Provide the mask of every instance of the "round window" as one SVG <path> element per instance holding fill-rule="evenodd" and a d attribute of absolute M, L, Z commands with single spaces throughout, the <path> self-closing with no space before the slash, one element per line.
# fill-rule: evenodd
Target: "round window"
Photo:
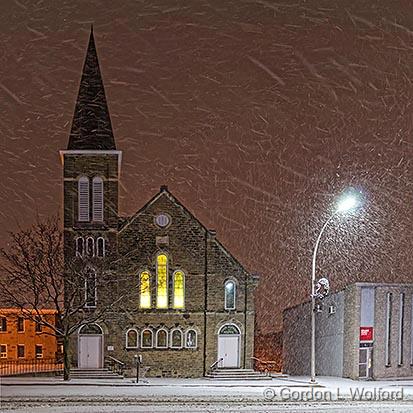
<path fill-rule="evenodd" d="M 168 215 L 164 214 L 159 214 L 158 216 L 157 214 L 155 221 L 158 226 L 162 228 L 163 228 L 169 225 L 170 223 L 170 218 Z"/>

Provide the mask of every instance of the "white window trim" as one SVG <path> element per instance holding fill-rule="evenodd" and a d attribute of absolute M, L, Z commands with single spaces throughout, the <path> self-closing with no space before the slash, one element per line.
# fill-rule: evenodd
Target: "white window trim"
<path fill-rule="evenodd" d="M 92 236 L 88 236 L 86 239 L 86 245 L 85 243 L 86 248 L 85 252 L 87 257 L 95 257 L 95 241 L 93 237 Z M 89 255 L 89 240 L 93 241 L 92 242 L 92 253 L 93 254 Z"/>
<path fill-rule="evenodd" d="M 163 328 L 159 328 L 156 332 L 155 341 L 155 348 L 162 349 L 166 349 L 168 348 L 169 340 L 168 341 L 169 336 L 168 331 L 167 329 L 162 327 Z M 165 332 L 166 340 L 166 345 L 164 346 L 159 346 L 158 341 L 158 337 L 160 332 L 163 332 L 161 331 Z"/>
<path fill-rule="evenodd" d="M 81 176 L 78 180 L 78 222 L 90 222 L 90 199 L 89 201 L 90 193 L 90 184 L 88 176 Z M 87 184 L 84 188 L 84 192 L 82 192 L 82 203 L 81 200 L 81 184 Z"/>
<path fill-rule="evenodd" d="M 235 310 L 236 308 L 236 294 L 237 288 L 236 283 L 233 279 L 229 279 L 225 281 L 224 288 L 224 309 L 227 310 Z M 234 287 L 233 296 L 234 294 L 234 306 L 232 307 L 228 307 L 227 304 L 227 292 L 226 287 L 228 283 L 232 283 Z"/>
<path fill-rule="evenodd" d="M 390 349 L 391 345 L 390 341 L 391 339 L 391 319 L 392 313 L 391 309 L 392 303 L 392 293 L 387 292 L 386 297 L 386 303 L 385 334 L 385 366 L 390 366 L 391 364 L 391 353 Z"/>
<path fill-rule="evenodd" d="M 105 248 L 106 250 L 106 241 L 104 237 L 98 237 L 96 241 L 96 256 L 99 258 L 104 258 L 106 253 Z M 102 246 L 102 254 L 100 257 L 99 252 L 99 240 L 101 240 L 103 241 Z"/>
<path fill-rule="evenodd" d="M 88 285 L 87 284 L 88 280 L 86 276 L 85 279 L 85 294 L 84 299 L 85 297 L 85 302 L 84 307 L 87 308 L 96 308 L 97 306 L 97 274 L 95 269 L 90 267 L 90 268 L 87 269 L 87 271 L 89 270 L 93 271 L 95 279 L 95 292 L 94 296 L 95 300 L 94 301 L 94 305 L 88 305 L 87 302 L 87 289 Z"/>
<path fill-rule="evenodd" d="M 5 347 L 5 351 L 3 352 L 1 352 L 1 347 L 0 350 L 0 358 L 3 359 L 8 357 L 8 345 L 6 344 L 0 344 L 0 346 L 4 346 Z"/>
<path fill-rule="evenodd" d="M 174 309 L 180 310 L 184 310 L 185 308 L 185 291 L 186 287 L 185 283 L 186 275 L 184 271 L 178 269 L 173 272 L 172 281 L 172 290 L 173 294 L 172 301 L 173 301 L 172 306 Z M 181 272 L 183 275 L 183 306 L 181 307 L 176 307 L 175 304 L 175 275 L 177 272 Z"/>
<path fill-rule="evenodd" d="M 411 297 L 411 326 L 410 324 L 411 331 L 410 329 L 411 335 L 411 339 L 410 352 L 411 350 L 410 359 L 410 364 L 413 365 L 413 294 Z"/>
<path fill-rule="evenodd" d="M 134 349 L 138 348 L 139 340 L 139 333 L 137 329 L 135 328 L 131 328 L 127 330 L 126 335 L 126 341 L 125 345 L 127 349 Z M 133 331 L 136 333 L 136 346 L 133 346 L 129 345 L 129 332 L 130 332 Z"/>
<path fill-rule="evenodd" d="M 169 256 L 164 252 L 159 252 L 156 256 L 156 308 L 159 309 L 168 309 L 169 305 L 169 288 L 168 290 L 169 284 Z M 167 259 L 166 266 L 166 297 L 167 303 L 166 307 L 159 307 L 158 302 L 158 257 L 161 255 L 165 255 Z"/>
<path fill-rule="evenodd" d="M 171 350 L 172 349 L 182 349 L 184 345 L 184 339 L 185 335 L 181 328 L 175 327 L 177 328 L 173 328 L 170 332 L 170 338 L 169 342 Z M 178 346 L 174 346 L 173 343 L 173 334 L 175 331 L 179 331 L 181 335 L 181 344 Z"/>
<path fill-rule="evenodd" d="M 17 359 L 24 359 L 26 356 L 25 348 L 25 344 L 17 344 L 16 351 Z M 23 357 L 19 356 L 19 347 L 23 347 L 23 354 L 25 355 L 21 356 Z"/>
<path fill-rule="evenodd" d="M 0 316 L 0 324 L 1 326 L 3 322 L 3 318 L 5 321 L 5 326 L 6 326 L 5 330 L 1 329 L 0 330 L 0 334 L 3 333 L 7 333 L 8 324 L 7 319 L 8 318 L 4 316 Z"/>
<path fill-rule="evenodd" d="M 75 253 L 76 257 L 78 257 L 83 258 L 83 257 L 85 253 L 85 241 L 83 237 L 80 236 L 75 238 Z M 82 253 L 80 253 L 78 246 L 78 241 L 81 240 L 82 240 Z"/>
<path fill-rule="evenodd" d="M 141 347 L 142 349 L 146 349 L 153 348 L 154 336 L 153 332 L 150 328 L 146 328 L 141 331 Z M 148 331 L 151 333 L 151 345 L 149 346 L 144 346 L 143 344 L 143 340 L 144 332 L 145 332 Z"/>
<path fill-rule="evenodd" d="M 25 319 L 24 317 L 18 316 L 16 329 L 17 331 L 17 333 L 23 333 L 25 332 L 25 328 L 26 326 L 25 327 L 26 322 L 25 324 Z M 21 330 L 18 329 L 18 325 L 20 317 L 23 321 L 23 329 Z"/>
<path fill-rule="evenodd" d="M 43 349 L 43 345 L 41 344 L 35 344 L 35 359 L 42 359 L 44 355 Z M 36 350 L 37 347 L 40 347 L 41 349 L 41 355 L 39 358 Z"/>
<path fill-rule="evenodd" d="M 405 313 L 405 295 L 404 293 L 400 293 L 399 297 L 400 303 L 399 301 L 399 306 L 398 339 L 398 365 L 401 366 L 403 365 L 403 358 L 404 344 L 403 346 L 404 334 L 403 328 Z"/>
<path fill-rule="evenodd" d="M 190 328 L 186 330 L 185 335 L 185 348 L 192 349 L 196 349 L 198 345 L 198 333 L 195 329 L 191 328 Z M 193 346 L 187 346 L 187 341 L 188 335 L 190 331 L 193 331 L 195 334 L 195 345 Z"/>
<path fill-rule="evenodd" d="M 104 184 L 103 179 L 99 176 L 95 176 L 92 181 L 92 220 L 95 222 L 104 222 Z M 95 193 L 98 186 L 100 187 L 100 194 Z M 97 195 L 99 195 L 99 199 L 97 199 Z"/>

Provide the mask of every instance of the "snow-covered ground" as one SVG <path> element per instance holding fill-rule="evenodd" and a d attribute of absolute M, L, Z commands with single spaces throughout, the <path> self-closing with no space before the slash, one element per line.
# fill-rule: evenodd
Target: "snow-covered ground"
<path fill-rule="evenodd" d="M 2 402 L 1 406 L 3 410 L 18 409 L 15 411 L 50 412 L 83 411 L 87 412 L 169 411 L 214 411 L 218 410 L 237 411 L 307 411 L 317 407 L 315 411 L 341 411 L 340 409 L 351 406 L 351 411 L 385 411 L 384 407 L 390 411 L 413 411 L 413 380 L 391 381 L 355 381 L 347 379 L 327 377 L 318 377 L 318 386 L 310 386 L 306 377 L 288 377 L 262 381 L 214 381 L 203 379 L 149 379 L 145 382 L 137 384 L 130 379 L 108 381 L 74 380 L 68 383 L 55 378 L 8 378 L 1 381 L 0 393 Z"/>

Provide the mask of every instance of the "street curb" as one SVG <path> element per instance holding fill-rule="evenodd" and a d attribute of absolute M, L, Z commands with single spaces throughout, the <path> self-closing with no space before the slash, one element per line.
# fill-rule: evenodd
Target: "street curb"
<path fill-rule="evenodd" d="M 67 382 L 45 383 L 46 382 L 38 383 L 34 382 L 24 383 L 0 383 L 0 387 L 27 386 L 74 386 L 105 387 L 137 387 L 135 388 L 144 387 L 188 387 L 192 388 L 197 387 L 209 387 L 213 388 L 217 387 L 222 388 L 229 387 L 227 388 L 247 387 L 270 388 L 287 388 L 285 387 L 294 388 L 325 388 L 327 387 L 319 384 L 315 385 L 303 384 L 296 383 L 288 385 L 289 384 L 276 384 L 271 382 L 259 384 L 254 384 L 240 383 L 234 384 L 222 383 L 212 384 L 208 383 L 192 384 L 167 384 L 145 383 L 104 383 L 74 383 L 69 381 Z"/>

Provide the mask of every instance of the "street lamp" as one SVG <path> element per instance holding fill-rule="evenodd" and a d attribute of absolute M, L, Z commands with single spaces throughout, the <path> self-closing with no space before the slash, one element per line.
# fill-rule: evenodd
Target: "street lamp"
<path fill-rule="evenodd" d="M 316 298 L 316 259 L 318 247 L 323 233 L 327 226 L 336 215 L 343 213 L 356 208 L 362 204 L 356 193 L 349 193 L 343 195 L 339 200 L 334 211 L 324 224 L 317 238 L 313 252 L 312 265 L 312 283 L 311 306 L 311 374 L 310 383 L 316 383 L 315 376 L 315 360 L 316 356 L 315 341 L 315 335 L 316 331 L 315 326 Z"/>

